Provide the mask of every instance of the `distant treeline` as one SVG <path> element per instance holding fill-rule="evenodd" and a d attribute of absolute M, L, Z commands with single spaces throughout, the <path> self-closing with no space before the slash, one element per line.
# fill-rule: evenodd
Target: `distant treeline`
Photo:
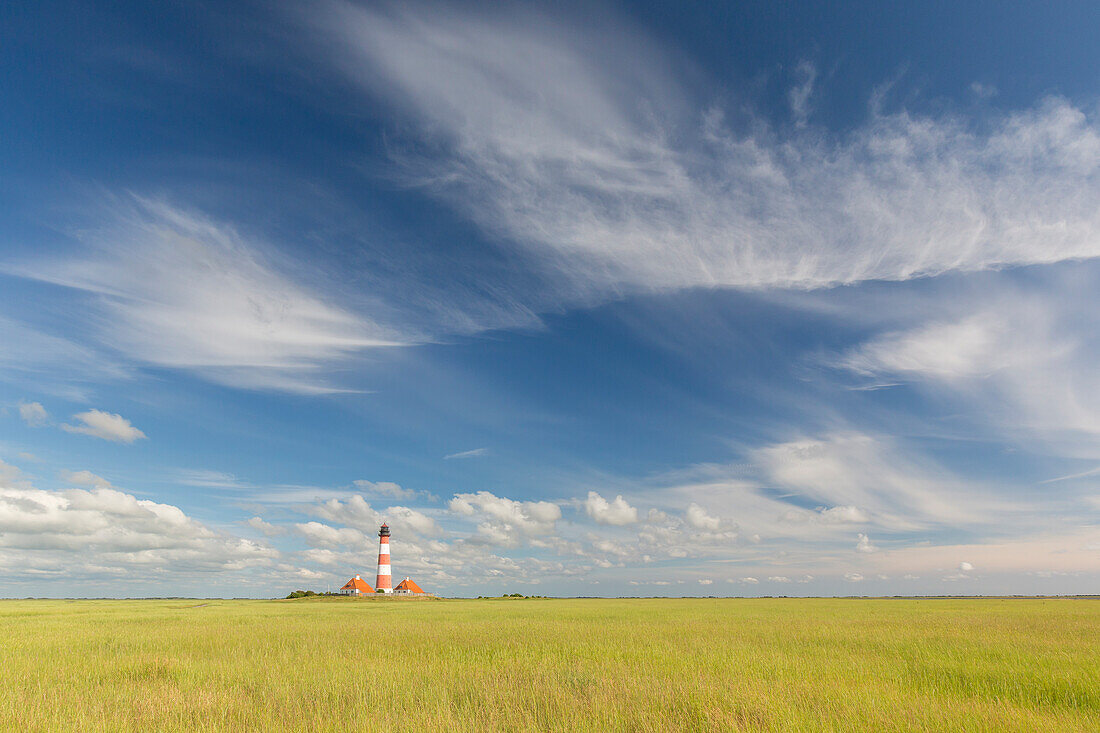
<path fill-rule="evenodd" d="M 306 597 L 329 596 L 335 596 L 339 594 L 328 592 L 320 593 L 310 590 L 295 590 L 286 597 L 288 599 L 293 599 Z"/>

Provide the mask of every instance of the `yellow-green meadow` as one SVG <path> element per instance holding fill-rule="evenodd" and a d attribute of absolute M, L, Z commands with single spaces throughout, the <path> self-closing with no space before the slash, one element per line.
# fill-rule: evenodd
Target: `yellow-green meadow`
<path fill-rule="evenodd" d="M 584 731 L 839 730 L 1094 731 L 1100 729 L 1100 601 L 1087 599 L 721 599 L 449 600 L 413 602 L 373 598 L 281 600 L 0 601 L 0 730 L 376 730 L 577 730 Z"/>

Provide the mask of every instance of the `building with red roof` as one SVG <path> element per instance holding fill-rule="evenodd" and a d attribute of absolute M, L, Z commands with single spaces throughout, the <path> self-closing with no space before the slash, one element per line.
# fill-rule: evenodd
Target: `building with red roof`
<path fill-rule="evenodd" d="M 373 594 L 373 589 L 357 574 L 340 589 L 339 593 L 343 595 L 351 595 L 356 596 L 360 595 Z"/>
<path fill-rule="evenodd" d="M 424 591 L 413 581 L 409 577 L 405 577 L 394 589 L 394 594 L 424 594 Z"/>

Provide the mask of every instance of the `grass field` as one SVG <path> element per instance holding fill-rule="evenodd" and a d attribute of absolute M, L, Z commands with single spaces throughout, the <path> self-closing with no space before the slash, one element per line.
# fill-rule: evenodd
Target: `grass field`
<path fill-rule="evenodd" d="M 839 730 L 1100 731 L 1100 601 L 1083 599 L 887 600 L 836 599 L 474 600 L 406 603 L 391 599 L 288 601 L 0 601 L 0 730 L 373 730 L 387 725 L 395 730 L 579 730 L 584 731 Z"/>

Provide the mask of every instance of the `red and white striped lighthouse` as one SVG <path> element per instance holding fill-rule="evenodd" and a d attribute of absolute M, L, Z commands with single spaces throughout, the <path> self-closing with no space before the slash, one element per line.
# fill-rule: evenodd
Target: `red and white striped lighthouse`
<path fill-rule="evenodd" d="M 387 593 L 392 593 L 392 587 L 390 563 L 390 554 L 389 543 L 390 531 L 387 524 L 383 523 L 379 532 L 380 542 L 379 549 L 377 573 L 375 586 L 376 592 Z"/>

